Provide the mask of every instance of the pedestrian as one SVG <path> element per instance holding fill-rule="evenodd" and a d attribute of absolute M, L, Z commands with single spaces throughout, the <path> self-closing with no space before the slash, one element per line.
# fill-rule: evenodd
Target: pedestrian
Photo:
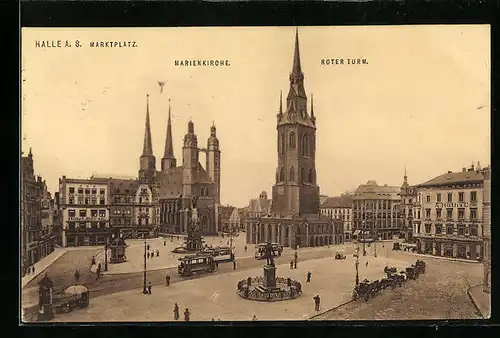
<path fill-rule="evenodd" d="M 173 312 L 174 314 L 174 320 L 178 320 L 179 318 L 179 308 L 177 303 L 175 303 Z"/>
<path fill-rule="evenodd" d="M 294 269 L 298 268 L 297 267 L 297 262 L 295 259 L 294 264 Z"/>
<path fill-rule="evenodd" d="M 169 286 L 170 282 L 170 277 L 167 273 L 166 278 L 166 286 Z"/>
<path fill-rule="evenodd" d="M 32 268 L 32 272 L 34 275 L 35 271 L 35 267 L 33 264 Z"/>
<path fill-rule="evenodd" d="M 316 295 L 313 299 L 315 303 L 315 311 L 320 311 L 320 296 L 318 295 Z"/>
<path fill-rule="evenodd" d="M 91 265 L 92 266 L 96 264 L 95 257 L 96 256 L 92 256 L 92 260 Z"/>
<path fill-rule="evenodd" d="M 166 239 L 164 242 L 164 246 L 166 246 Z"/>
<path fill-rule="evenodd" d="M 309 270 L 307 274 L 307 278 L 306 282 L 310 282 L 311 277 L 311 273 Z"/>
<path fill-rule="evenodd" d="M 293 269 L 294 264 L 293 260 L 291 261 L 290 262 L 290 269 Z"/>
<path fill-rule="evenodd" d="M 255 313 L 252 318 L 252 321 L 257 321 L 257 318 Z"/>
<path fill-rule="evenodd" d="M 227 241 L 227 245 L 229 245 L 229 241 Z"/>
<path fill-rule="evenodd" d="M 156 252 L 156 256 L 159 257 L 159 251 L 157 248 Z"/>
<path fill-rule="evenodd" d="M 236 260 L 233 260 L 233 270 L 237 269 L 236 268 Z"/>
<path fill-rule="evenodd" d="M 152 282 L 150 281 L 147 288 L 148 290 L 148 294 L 151 295 L 152 291 L 151 293 L 152 286 Z"/>
<path fill-rule="evenodd" d="M 368 267 L 368 262 L 367 260 L 365 266 Z"/>
<path fill-rule="evenodd" d="M 190 322 L 190 313 L 187 307 L 184 312 L 184 320 L 188 322 L 189 320 Z"/>
<path fill-rule="evenodd" d="M 31 267 L 28 267 L 27 270 L 27 274 L 30 274 L 31 272 Z"/>
<path fill-rule="evenodd" d="M 247 252 L 247 248 L 246 244 L 244 248 L 245 252 Z"/>
<path fill-rule="evenodd" d="M 215 263 L 216 268 L 218 268 L 218 262 L 216 260 Z"/>
<path fill-rule="evenodd" d="M 148 250 L 147 255 L 148 260 L 150 258 L 150 254 Z"/>
<path fill-rule="evenodd" d="M 76 270 L 74 276 L 76 282 L 79 282 L 80 276 L 79 272 L 77 271 L 79 270 Z"/>
<path fill-rule="evenodd" d="M 295 251 L 294 256 L 294 260 L 297 261 L 298 259 L 298 255 L 297 251 Z"/>
<path fill-rule="evenodd" d="M 151 250 L 150 249 L 150 245 L 148 243 L 147 245 L 147 251 Z"/>

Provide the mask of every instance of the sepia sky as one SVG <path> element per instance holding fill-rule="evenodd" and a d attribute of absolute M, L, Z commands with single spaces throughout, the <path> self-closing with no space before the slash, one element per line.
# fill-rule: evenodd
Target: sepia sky
<path fill-rule="evenodd" d="M 169 98 L 171 99 L 174 152 L 180 166 L 182 162 L 182 144 L 188 121 L 192 118 L 200 147 L 205 147 L 212 121 L 216 124 L 221 150 L 221 202 L 243 207 L 262 190 L 270 192 L 274 182 L 277 159 L 276 115 L 278 111 L 280 90 L 287 96 L 293 55 L 295 27 L 183 28 L 36 29 L 22 28 L 22 150 L 26 153 L 32 147 L 36 173 L 46 179 L 50 191 L 58 191 L 58 177 L 88 177 L 93 174 L 136 177 L 143 146 L 146 104 L 146 94 L 150 93 L 150 112 L 154 152 L 158 170 L 164 150 Z M 370 180 L 376 180 L 378 184 L 401 185 L 406 164 L 410 184 L 420 183 L 451 170 L 456 171 L 479 161 L 483 166 L 490 163 L 490 26 L 355 26 L 349 27 L 299 27 L 300 51 L 307 95 L 314 94 L 314 109 L 317 120 L 317 142 L 316 165 L 320 193 L 332 196 L 354 189 Z M 175 67 L 174 60 L 229 59 L 230 67 Z M 73 41 L 77 39 L 84 45 L 79 48 L 34 48 L 37 40 L 67 40 Z M 89 41 L 137 41 L 138 48 L 89 48 Z M 320 65 L 323 58 L 366 58 L 368 65 Z M 158 82 L 163 80 L 166 84 L 161 94 Z M 200 154 L 200 162 L 205 166 L 205 156 Z"/>

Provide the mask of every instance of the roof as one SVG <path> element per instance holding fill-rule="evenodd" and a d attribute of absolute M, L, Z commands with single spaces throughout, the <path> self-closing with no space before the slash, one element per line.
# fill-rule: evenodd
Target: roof
<path fill-rule="evenodd" d="M 351 208 L 352 206 L 353 200 L 353 196 L 351 195 L 344 195 L 340 196 L 334 197 L 329 197 L 321 204 L 321 208 Z"/>
<path fill-rule="evenodd" d="M 267 212 L 270 207 L 271 203 L 271 199 L 264 199 L 260 198 L 258 199 L 251 199 L 249 203 L 248 212 Z"/>
<path fill-rule="evenodd" d="M 172 168 L 166 171 L 157 171 L 155 180 L 159 187 L 158 194 L 160 199 L 170 198 L 175 197 L 179 197 L 182 193 L 182 174 L 183 166 L 177 166 L 179 167 Z"/>
<path fill-rule="evenodd" d="M 131 195 L 135 194 L 139 186 L 139 181 L 134 179 L 119 179 L 111 178 L 110 180 L 109 178 L 110 189 L 110 193 L 113 194 L 131 194 Z"/>
<path fill-rule="evenodd" d="M 453 172 L 449 172 L 436 177 L 428 181 L 421 184 L 417 185 L 417 187 L 428 187 L 433 186 L 452 185 L 470 183 L 479 183 L 483 182 L 484 178 L 483 174 L 477 170 L 470 170 L 472 171 Z"/>
<path fill-rule="evenodd" d="M 235 208 L 231 206 L 219 206 L 218 209 L 219 215 L 229 218 L 232 215 L 233 211 Z"/>
<path fill-rule="evenodd" d="M 399 195 L 401 191 L 401 187 L 384 185 L 380 186 L 373 180 L 369 180 L 367 183 L 358 187 L 355 192 L 354 199 L 374 199 L 379 198 L 384 196 L 388 196 L 395 197 Z"/>

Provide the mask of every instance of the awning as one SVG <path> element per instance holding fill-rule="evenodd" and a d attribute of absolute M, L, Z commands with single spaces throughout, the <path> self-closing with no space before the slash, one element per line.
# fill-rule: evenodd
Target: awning
<path fill-rule="evenodd" d="M 360 231 L 361 230 L 354 230 L 356 231 L 352 234 L 354 235 L 358 235 Z"/>

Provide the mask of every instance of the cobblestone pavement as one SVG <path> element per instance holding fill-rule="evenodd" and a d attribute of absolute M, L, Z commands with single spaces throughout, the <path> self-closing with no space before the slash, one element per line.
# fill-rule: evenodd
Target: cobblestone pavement
<path fill-rule="evenodd" d="M 318 316 L 314 320 L 399 320 L 450 319 L 480 319 L 480 316 L 467 294 L 467 289 L 472 285 L 479 283 L 482 278 L 483 265 L 479 264 L 448 261 L 430 258 L 424 260 L 426 264 L 426 273 L 414 281 L 410 281 L 402 287 L 394 290 L 386 289 L 378 296 L 366 302 L 359 300 Z M 397 253 L 392 255 L 396 257 L 410 254 Z"/>
<path fill-rule="evenodd" d="M 344 260 L 335 260 L 330 253 L 328 258 L 308 260 L 300 259 L 307 254 L 303 251 L 299 256 L 299 263 L 296 269 L 290 269 L 287 260 L 277 260 L 282 263 L 277 266 L 277 276 L 291 278 L 301 282 L 304 294 L 296 299 L 278 302 L 261 302 L 242 299 L 236 294 L 236 285 L 238 281 L 250 276 L 262 276 L 263 261 L 251 261 L 256 263 L 247 268 L 227 271 L 223 274 L 209 274 L 202 278 L 178 280 L 167 287 L 161 282 L 153 284 L 153 295 L 143 295 L 140 285 L 133 290 L 105 295 L 100 297 L 91 297 L 89 308 L 76 309 L 68 314 L 57 316 L 53 321 L 68 322 L 129 321 L 171 321 L 174 303 L 178 302 L 181 312 L 188 306 L 193 321 L 228 320 L 250 320 L 254 314 L 261 320 L 305 320 L 315 313 L 313 299 L 314 295 L 320 295 L 322 308 L 330 308 L 350 299 L 355 278 L 355 268 L 354 259 L 351 254 Z M 360 278 L 381 278 L 384 267 L 388 264 L 401 268 L 407 266 L 408 262 L 396 260 L 390 257 L 381 257 L 363 256 L 359 268 Z M 312 273 L 311 283 L 305 282 L 308 270 Z M 309 252 L 324 252 L 329 249 L 313 249 Z M 413 260 L 413 257 L 403 256 L 402 258 Z"/>

